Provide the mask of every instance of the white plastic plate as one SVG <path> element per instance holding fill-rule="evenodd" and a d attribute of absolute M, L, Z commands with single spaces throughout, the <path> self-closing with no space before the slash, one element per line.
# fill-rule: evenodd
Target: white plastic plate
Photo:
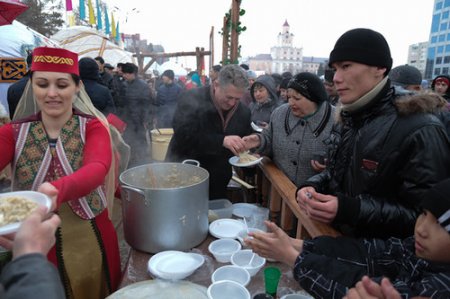
<path fill-rule="evenodd" d="M 239 163 L 239 158 L 238 156 L 234 156 L 229 159 L 229 163 L 234 166 L 239 167 L 248 167 L 256 165 L 264 158 L 262 157 L 261 157 L 253 161 L 246 163 Z"/>
<path fill-rule="evenodd" d="M 254 131 L 258 132 L 262 132 L 263 130 L 264 129 L 260 127 L 253 122 L 251 122 L 251 127 L 252 127 Z"/>
<path fill-rule="evenodd" d="M 179 251 L 163 251 L 151 257 L 148 263 L 148 269 L 151 274 L 159 278 L 170 280 L 180 280 L 185 278 L 190 275 L 204 263 L 204 258 L 202 255 L 194 253 L 187 253 Z"/>
<path fill-rule="evenodd" d="M 0 202 L 2 198 L 11 197 L 23 197 L 35 202 L 46 207 L 48 212 L 50 211 L 52 202 L 50 198 L 46 195 L 42 193 L 33 191 L 16 191 L 14 192 L 0 193 Z M 21 222 L 14 222 L 16 223 L 11 223 L 0 227 L 0 235 L 3 235 L 16 232 L 19 229 Z"/>
<path fill-rule="evenodd" d="M 238 220 L 232 219 L 219 219 L 212 222 L 209 227 L 209 231 L 211 235 L 217 238 L 225 238 L 236 239 L 239 232 L 243 229 L 245 229 L 245 224 L 242 222 Z"/>

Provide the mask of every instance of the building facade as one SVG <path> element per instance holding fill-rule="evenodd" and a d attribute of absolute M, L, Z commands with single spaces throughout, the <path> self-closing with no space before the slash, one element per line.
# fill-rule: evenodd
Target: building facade
<path fill-rule="evenodd" d="M 271 54 L 259 54 L 253 57 L 248 58 L 248 60 L 242 62 L 247 63 L 251 70 L 268 74 L 276 73 L 281 74 L 288 71 L 294 74 L 301 72 L 310 72 L 316 74 L 320 73 L 320 66 L 325 64 L 328 58 L 312 57 L 307 57 L 303 56 L 303 48 L 294 47 L 293 40 L 295 35 L 290 32 L 290 27 L 286 19 L 282 27 L 282 31 L 277 35 L 277 45 L 271 48 Z"/>
<path fill-rule="evenodd" d="M 428 44 L 426 67 L 424 78 L 427 79 L 432 79 L 438 75 L 443 74 L 449 74 L 450 66 L 450 0 L 435 0 L 434 4 L 430 34 Z"/>
<path fill-rule="evenodd" d="M 278 34 L 277 41 L 277 45 L 271 48 L 272 66 L 272 73 L 282 73 L 288 71 L 294 74 L 302 71 L 303 67 L 303 48 L 294 47 L 293 41 L 294 39 L 294 34 L 290 32 L 290 27 L 286 19 L 282 27 L 282 31 Z"/>
<path fill-rule="evenodd" d="M 304 55 L 302 65 L 303 63 L 303 71 L 313 73 L 319 76 L 323 74 L 323 72 L 324 68 L 328 61 L 328 58 L 313 57 L 307 56 L 309 57 L 305 56 Z M 322 66 L 322 70 L 320 70 L 321 65 Z"/>
<path fill-rule="evenodd" d="M 410 45 L 408 51 L 407 64 L 416 67 L 421 73 L 423 78 L 425 75 L 426 66 L 427 58 L 427 54 L 428 42 L 420 42 L 422 43 L 418 43 Z"/>

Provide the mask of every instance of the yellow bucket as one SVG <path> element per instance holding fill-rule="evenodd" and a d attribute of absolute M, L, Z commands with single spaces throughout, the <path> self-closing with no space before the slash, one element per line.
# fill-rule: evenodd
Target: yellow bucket
<path fill-rule="evenodd" d="M 172 128 L 164 128 L 160 129 L 155 129 L 151 130 L 151 147 L 152 159 L 155 160 L 160 161 L 164 161 L 166 156 L 169 144 L 174 132 Z"/>

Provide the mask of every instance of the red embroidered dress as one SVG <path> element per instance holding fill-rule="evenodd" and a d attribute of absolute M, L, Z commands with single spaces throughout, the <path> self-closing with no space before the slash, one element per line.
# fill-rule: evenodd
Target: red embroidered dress
<path fill-rule="evenodd" d="M 120 260 L 116 233 L 112 224 L 108 217 L 104 187 L 104 180 L 111 163 L 111 151 L 110 138 L 106 129 L 97 119 L 74 111 L 74 115 L 64 126 L 55 144 L 49 142 L 39 114 L 24 120 L 11 123 L 0 128 L 0 169 L 4 168 L 8 163 L 13 162 L 13 190 L 35 190 L 44 182 L 51 182 L 58 190 L 57 211 L 63 222 L 58 230 L 56 244 L 49 254 L 49 259 L 57 265 L 63 280 L 68 298 L 100 298 L 116 289 L 120 278 Z M 88 279 L 92 285 L 84 285 Z M 98 288 L 97 292 L 92 292 L 92 288 Z M 106 276 L 106 282 L 102 282 Z"/>

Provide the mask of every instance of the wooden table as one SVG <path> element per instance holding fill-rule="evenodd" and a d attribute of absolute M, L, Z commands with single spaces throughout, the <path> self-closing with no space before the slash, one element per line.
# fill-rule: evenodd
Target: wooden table
<path fill-rule="evenodd" d="M 278 288 L 278 296 L 290 293 L 296 293 L 302 289 L 293 277 L 291 268 L 279 262 L 266 262 L 266 265 L 254 276 L 252 278 L 247 288 L 250 292 L 252 296 L 259 293 L 264 293 L 265 290 L 263 272 L 264 268 L 271 266 L 276 266 L 281 270 L 282 274 Z M 119 288 L 122 288 L 133 283 L 145 280 L 152 279 L 151 275 L 147 272 L 147 263 L 151 256 L 151 254 L 136 250 L 131 248 Z M 218 263 L 208 251 L 208 246 L 215 238 L 209 235 L 200 245 L 192 249 L 192 252 L 198 253 L 203 255 L 205 259 L 205 263 L 190 276 L 185 279 L 189 281 L 207 287 L 211 284 L 211 276 L 214 271 L 221 266 L 231 264 L 229 263 Z"/>

